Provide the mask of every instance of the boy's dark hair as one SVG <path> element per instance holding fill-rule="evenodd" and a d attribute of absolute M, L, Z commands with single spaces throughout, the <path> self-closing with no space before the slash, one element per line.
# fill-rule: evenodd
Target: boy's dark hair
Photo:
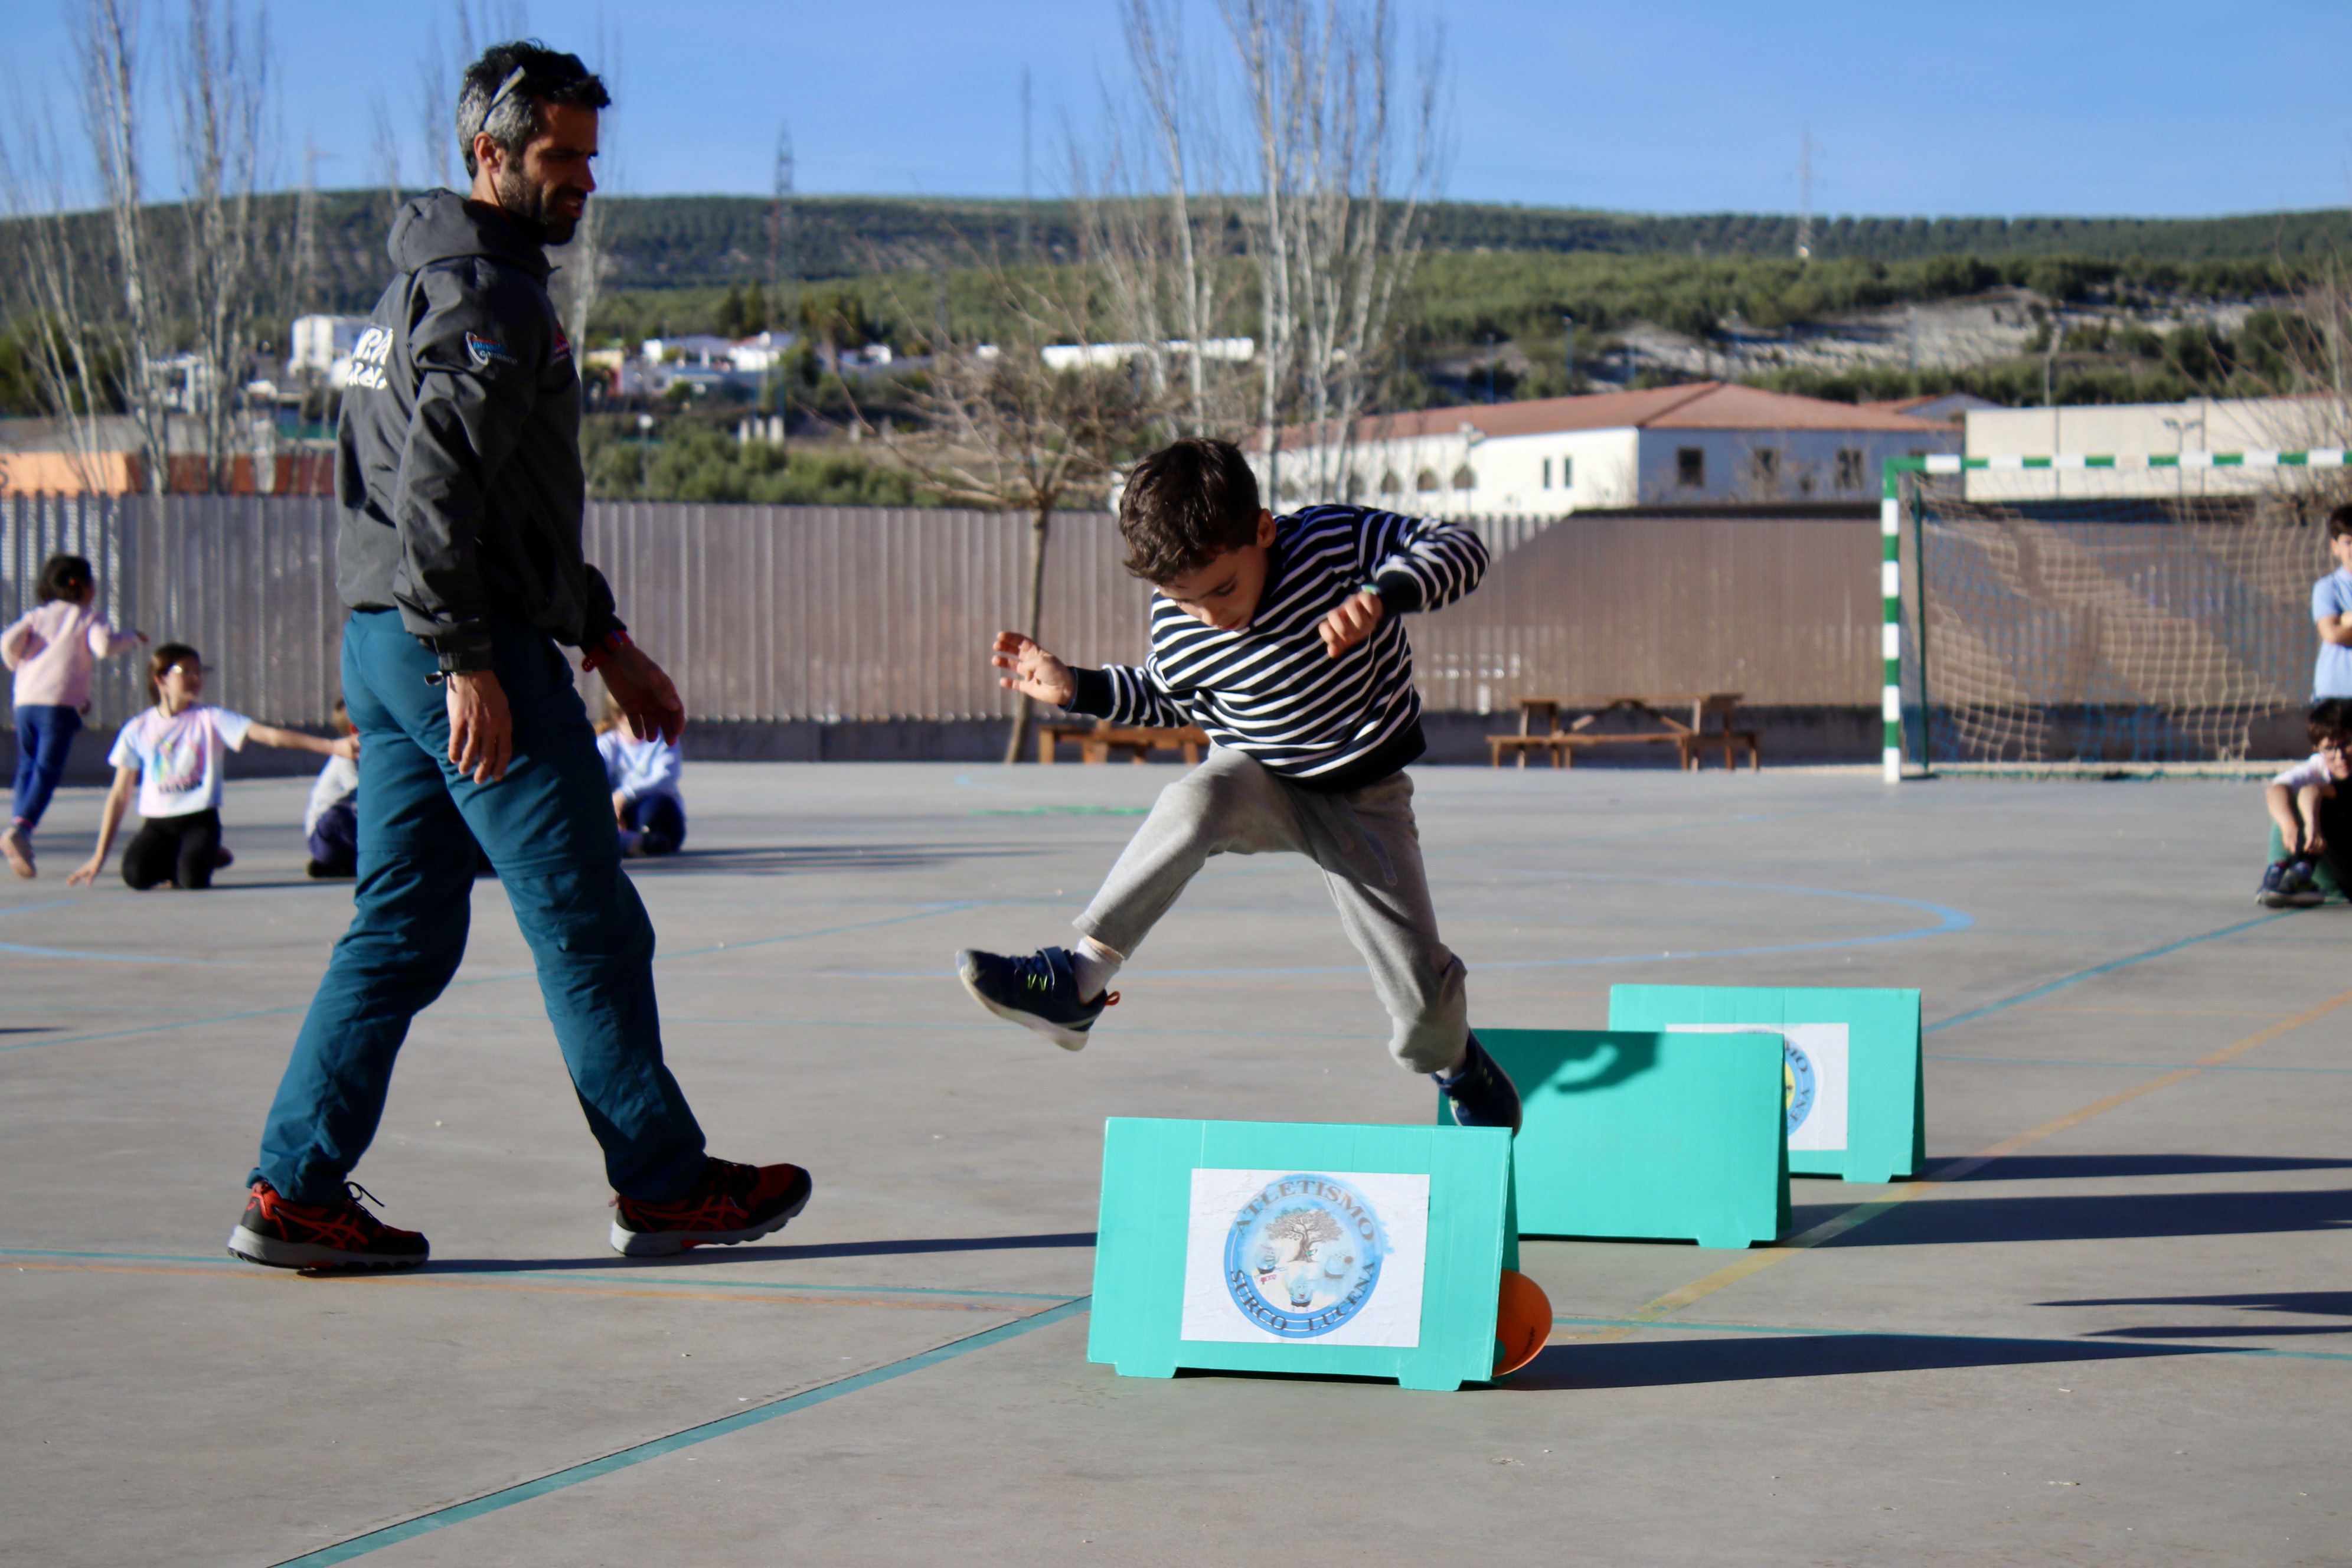
<path fill-rule="evenodd" d="M 2342 537 L 2352 536 L 2352 501 L 2336 507 L 2329 514 L 2326 522 L 2326 537 L 2330 541 Z"/>
<path fill-rule="evenodd" d="M 1261 504 L 1256 479 L 1239 449 L 1230 442 L 1197 437 L 1178 440 L 1141 459 L 1129 471 L 1120 504 L 1118 526 L 1128 547 L 1127 569 L 1135 576 L 1162 584 L 1199 568 L 1218 553 L 1255 543 Z"/>
<path fill-rule="evenodd" d="M 161 703 L 160 685 L 163 675 L 173 665 L 184 662 L 201 664 L 201 654 L 192 646 L 168 641 L 156 647 L 151 657 L 147 676 L 147 686 L 151 700 Z"/>
<path fill-rule="evenodd" d="M 2341 746 L 2352 742 L 2352 700 L 2330 697 L 2321 699 L 2313 703 L 2307 714 L 2307 735 L 2314 748 L 2331 742 Z"/>
<path fill-rule="evenodd" d="M 463 163 L 469 177 L 477 173 L 474 138 L 486 132 L 511 159 L 520 158 L 528 142 L 540 132 L 538 103 L 546 102 L 601 110 L 612 102 L 604 83 L 574 55 L 551 51 L 535 38 L 495 44 L 463 73 L 455 120 Z"/>
<path fill-rule="evenodd" d="M 50 556 L 45 563 L 39 574 L 37 593 L 39 602 L 44 603 L 63 599 L 79 600 L 84 587 L 93 581 L 93 570 L 88 559 L 77 555 L 58 554 Z"/>

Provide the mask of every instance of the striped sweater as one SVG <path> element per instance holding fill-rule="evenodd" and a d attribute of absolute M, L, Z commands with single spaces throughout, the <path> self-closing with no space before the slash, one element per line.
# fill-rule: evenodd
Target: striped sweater
<path fill-rule="evenodd" d="M 1205 626 L 1158 594 L 1151 604 L 1150 655 L 1144 666 L 1072 670 L 1076 688 L 1070 710 L 1125 724 L 1171 727 L 1197 722 L 1215 743 L 1245 752 L 1294 784 L 1322 793 L 1342 793 L 1363 787 L 1404 768 L 1424 750 L 1404 613 L 1444 606 L 1473 590 L 1488 563 L 1485 544 L 1465 525 L 1349 506 L 1322 504 L 1277 520 L 1265 593 L 1248 626 L 1226 633 Z M 1388 612 L 1371 635 L 1336 659 L 1328 657 L 1318 629 L 1322 620 L 1368 583 L 1377 584 Z"/>

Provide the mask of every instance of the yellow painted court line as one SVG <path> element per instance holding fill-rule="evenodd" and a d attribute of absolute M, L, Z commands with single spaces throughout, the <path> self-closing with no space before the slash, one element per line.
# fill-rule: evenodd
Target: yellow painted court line
<path fill-rule="evenodd" d="M 844 1306 L 959 1311 L 995 1311 L 1026 1316 L 1015 1306 L 992 1303 L 793 1294 L 759 1295 L 668 1289 L 631 1289 L 551 1283 L 465 1279 L 426 1275 L 374 1274 L 352 1276 L 334 1282 L 366 1286 L 552 1293 L 566 1295 L 745 1302 L 775 1305 Z M 30 1270 L 189 1276 L 259 1283 L 271 1278 L 242 1268 L 70 1262 L 30 1261 L 13 1265 L 20 1272 Z"/>
<path fill-rule="evenodd" d="M 2312 1022 L 2352 1002 L 2352 990 L 2280 1021 L 2198 1060 L 2192 1067 L 2173 1070 L 2093 1102 L 2045 1124 L 2012 1137 L 1940 1170 L 1935 1177 L 1906 1183 L 1887 1195 L 1851 1208 L 1783 1242 L 1753 1250 L 1725 1268 L 1648 1302 L 1631 1314 L 1622 1325 L 1587 1335 L 1554 1336 L 1584 1343 L 1609 1342 L 1629 1336 L 1645 1323 L 1671 1314 L 1780 1262 L 1844 1234 L 1905 1203 L 1960 1179 L 2032 1143 L 2067 1130 L 2140 1097 L 2186 1080 Z"/>

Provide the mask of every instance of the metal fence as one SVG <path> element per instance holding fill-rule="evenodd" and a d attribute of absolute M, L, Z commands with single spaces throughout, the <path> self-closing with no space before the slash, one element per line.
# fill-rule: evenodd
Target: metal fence
<path fill-rule="evenodd" d="M 634 636 L 671 672 L 698 720 L 989 718 L 1012 710 L 985 658 L 990 637 L 1018 617 L 1029 528 L 1023 518 L 952 510 L 595 503 L 588 510 L 587 551 L 613 582 Z M 1507 710 L 1520 695 L 1579 698 L 1698 690 L 1740 690 L 1750 704 L 1868 705 L 1876 693 L 1880 605 L 1874 520 L 1589 514 L 1563 519 L 1478 521 L 1496 563 L 1477 594 L 1414 625 L 1418 680 L 1433 710 Z M 30 608 L 42 559 L 58 550 L 89 557 L 114 624 L 198 646 L 212 668 L 207 698 L 271 723 L 320 722 L 338 689 L 331 499 L 173 497 L 0 498 L 0 613 L 12 619 Z M 1137 661 L 1142 654 L 1149 590 L 1126 574 L 1112 519 L 1081 512 L 1055 519 L 1048 561 L 1042 638 L 1073 662 Z M 100 665 L 91 723 L 117 725 L 146 700 L 136 657 Z"/>

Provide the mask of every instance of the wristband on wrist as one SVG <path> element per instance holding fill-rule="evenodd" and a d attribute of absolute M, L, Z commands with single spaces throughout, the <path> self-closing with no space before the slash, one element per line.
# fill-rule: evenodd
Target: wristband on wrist
<path fill-rule="evenodd" d="M 625 630 L 615 628 L 586 651 L 582 662 L 583 672 L 593 672 L 621 648 L 633 644 Z"/>

